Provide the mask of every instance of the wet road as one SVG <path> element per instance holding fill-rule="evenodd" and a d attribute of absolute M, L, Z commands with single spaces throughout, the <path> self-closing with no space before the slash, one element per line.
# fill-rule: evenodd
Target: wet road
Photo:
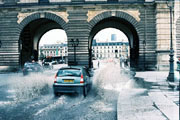
<path fill-rule="evenodd" d="M 100 68 L 96 69 L 93 78 L 93 84 L 92 88 L 88 94 L 89 95 L 85 98 L 81 95 L 75 94 L 71 94 L 63 95 L 59 97 L 54 97 L 52 87 L 56 70 L 50 71 L 46 71 L 42 74 L 33 74 L 29 76 L 23 77 L 22 73 L 0 74 L 0 120 L 44 120 L 117 120 L 117 108 L 116 110 L 117 104 L 118 94 L 125 85 L 131 79 L 126 75 L 121 73 L 119 66 L 116 62 L 111 62 L 109 63 L 105 62 L 100 64 Z"/>

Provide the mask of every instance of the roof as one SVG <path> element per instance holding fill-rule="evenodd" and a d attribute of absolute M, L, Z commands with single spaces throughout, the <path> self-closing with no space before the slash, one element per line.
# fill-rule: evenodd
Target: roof
<path fill-rule="evenodd" d="M 86 67 L 83 66 L 68 66 L 60 68 L 61 69 L 72 68 L 76 68 L 81 69 Z"/>

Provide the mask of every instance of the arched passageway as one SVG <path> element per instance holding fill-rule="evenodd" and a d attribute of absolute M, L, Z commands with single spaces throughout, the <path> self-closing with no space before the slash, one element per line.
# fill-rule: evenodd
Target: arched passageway
<path fill-rule="evenodd" d="M 91 55 L 92 47 L 92 42 L 95 35 L 101 30 L 107 28 L 115 28 L 121 31 L 128 37 L 130 49 L 130 67 L 136 68 L 138 64 L 139 50 L 139 39 L 137 31 L 134 25 L 130 22 L 128 21 L 130 18 L 127 14 L 126 16 L 128 17 L 124 18 L 116 16 L 111 16 L 111 14 L 110 13 L 108 18 L 108 13 L 104 13 L 104 16 L 103 13 L 101 17 L 99 14 L 99 18 L 102 18 L 97 21 L 96 17 L 93 22 L 93 20 L 90 22 L 95 23 L 91 30 L 89 38 L 89 48 L 90 60 L 89 58 L 90 63 L 89 63 L 91 67 L 92 59 L 92 53 Z M 125 14 L 127 13 L 123 13 L 121 14 Z M 130 20 L 133 21 L 133 20 L 134 19 Z M 105 16 L 107 17 L 102 17 Z M 95 22 L 96 21 L 98 22 Z"/>
<path fill-rule="evenodd" d="M 59 17 L 53 14 L 47 13 L 42 14 L 44 15 L 42 19 L 40 14 L 35 14 L 28 17 L 23 20 L 20 25 L 22 30 L 20 36 L 19 44 L 20 56 L 20 61 L 19 61 L 21 66 L 27 61 L 29 61 L 33 59 L 36 61 L 38 60 L 38 55 L 39 43 L 42 36 L 48 31 L 54 29 L 65 29 L 65 22 Z M 62 36 L 57 36 L 60 37 Z"/>

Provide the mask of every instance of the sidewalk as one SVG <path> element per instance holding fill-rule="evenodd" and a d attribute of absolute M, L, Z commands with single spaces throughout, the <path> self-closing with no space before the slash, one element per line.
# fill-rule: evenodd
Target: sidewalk
<path fill-rule="evenodd" d="M 130 85 L 126 85 L 126 88 L 121 91 L 119 95 L 117 107 L 117 116 L 118 120 L 179 120 L 179 91 L 176 89 L 177 87 L 169 87 L 169 83 L 166 81 L 168 74 L 168 72 L 160 72 L 154 71 L 148 72 L 150 71 L 146 72 L 136 72 L 135 80 L 131 80 L 129 84 Z M 175 86 L 177 85 L 177 80 L 176 82 Z"/>

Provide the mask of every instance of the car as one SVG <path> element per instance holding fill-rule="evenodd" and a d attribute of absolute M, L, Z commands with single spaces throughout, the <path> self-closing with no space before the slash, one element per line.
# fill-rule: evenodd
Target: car
<path fill-rule="evenodd" d="M 35 62 L 25 62 L 23 69 L 23 75 L 27 75 L 31 73 L 36 73 L 43 72 L 43 68 L 39 63 Z"/>
<path fill-rule="evenodd" d="M 51 62 L 52 64 L 53 65 L 57 64 L 57 61 L 53 61 Z"/>
<path fill-rule="evenodd" d="M 66 62 L 64 60 L 60 60 L 59 59 L 58 64 L 64 64 Z"/>
<path fill-rule="evenodd" d="M 68 67 L 63 67 L 59 69 L 55 76 L 54 84 L 53 85 L 54 95 L 57 96 L 62 93 L 76 93 L 83 94 L 84 97 L 86 97 L 88 92 L 91 88 L 92 84 L 92 82 L 90 78 L 90 75 L 87 68 L 82 66 L 66 66 Z"/>
<path fill-rule="evenodd" d="M 53 69 L 53 62 L 49 59 L 44 59 L 42 63 L 44 69 Z"/>

